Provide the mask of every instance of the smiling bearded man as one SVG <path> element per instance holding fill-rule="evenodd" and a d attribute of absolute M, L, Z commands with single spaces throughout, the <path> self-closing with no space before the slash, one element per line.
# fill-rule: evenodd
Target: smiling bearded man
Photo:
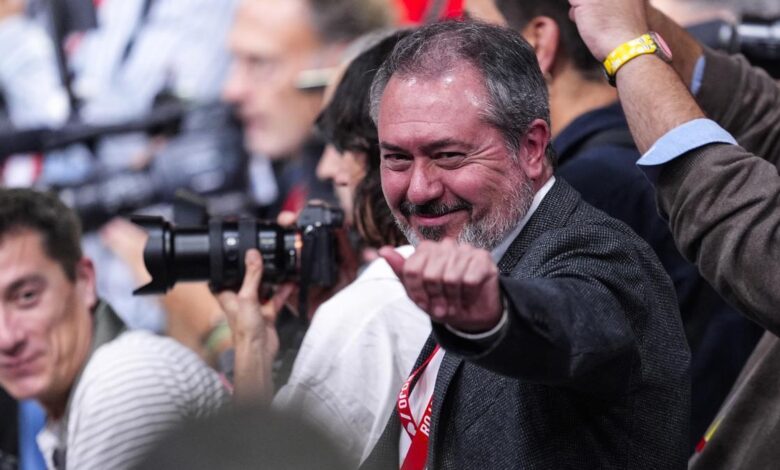
<path fill-rule="evenodd" d="M 434 332 L 420 354 L 415 370 L 399 392 L 397 407 L 363 468 L 399 469 L 520 468 L 680 468 L 685 465 L 689 408 L 688 352 L 671 283 L 651 249 L 626 226 L 583 202 L 577 191 L 553 175 L 546 87 L 532 48 L 513 31 L 477 23 L 453 22 L 425 26 L 400 42 L 377 74 L 372 87 L 372 108 L 380 139 L 382 189 L 396 220 L 418 247 L 407 260 L 389 248 L 380 251 L 401 280 L 410 299 L 431 317 Z"/>

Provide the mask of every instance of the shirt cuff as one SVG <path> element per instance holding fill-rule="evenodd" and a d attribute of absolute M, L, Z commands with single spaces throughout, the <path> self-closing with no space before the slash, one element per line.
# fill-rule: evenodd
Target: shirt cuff
<path fill-rule="evenodd" d="M 637 164 L 653 185 L 660 174 L 663 165 L 692 150 L 715 143 L 737 144 L 736 140 L 726 131 L 712 120 L 700 118 L 687 122 L 669 131 L 663 136 L 638 160 Z"/>
<path fill-rule="evenodd" d="M 504 309 L 501 318 L 496 326 L 485 332 L 477 333 L 468 333 L 456 329 L 447 324 L 444 325 L 448 331 L 461 338 L 475 341 L 484 340 L 493 336 L 502 330 L 508 321 L 508 311 L 506 306 L 506 302 L 504 302 Z"/>
<path fill-rule="evenodd" d="M 693 95 L 696 96 L 701 87 L 703 79 L 706 63 L 706 59 L 704 55 L 701 55 L 698 59 L 694 67 L 691 81 L 690 90 Z"/>

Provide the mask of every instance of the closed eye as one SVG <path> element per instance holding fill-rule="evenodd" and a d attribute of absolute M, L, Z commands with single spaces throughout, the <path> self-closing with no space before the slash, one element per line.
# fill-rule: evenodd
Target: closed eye
<path fill-rule="evenodd" d="M 410 158 L 409 156 L 404 154 L 398 153 L 388 153 L 381 156 L 386 160 L 409 160 Z"/>
<path fill-rule="evenodd" d="M 465 154 L 461 152 L 441 152 L 436 154 L 436 158 L 458 158 L 465 157 Z"/>

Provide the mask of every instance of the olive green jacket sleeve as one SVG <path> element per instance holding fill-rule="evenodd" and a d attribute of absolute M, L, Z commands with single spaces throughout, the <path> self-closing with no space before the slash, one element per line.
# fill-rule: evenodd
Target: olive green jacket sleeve
<path fill-rule="evenodd" d="M 749 317 L 776 334 L 780 333 L 780 174 L 780 88 L 768 75 L 749 67 L 744 58 L 734 58 L 707 51 L 705 75 L 697 99 L 705 113 L 733 135 L 742 146 L 714 144 L 694 150 L 665 166 L 657 185 L 660 209 L 667 215 L 677 244 L 683 254 L 698 265 L 703 276 L 728 300 Z"/>

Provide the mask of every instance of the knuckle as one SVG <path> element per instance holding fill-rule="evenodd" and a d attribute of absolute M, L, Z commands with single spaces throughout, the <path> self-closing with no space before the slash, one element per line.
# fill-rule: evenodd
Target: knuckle
<path fill-rule="evenodd" d="M 442 281 L 445 287 L 456 287 L 460 285 L 462 281 L 462 277 L 454 273 L 445 273 Z"/>

